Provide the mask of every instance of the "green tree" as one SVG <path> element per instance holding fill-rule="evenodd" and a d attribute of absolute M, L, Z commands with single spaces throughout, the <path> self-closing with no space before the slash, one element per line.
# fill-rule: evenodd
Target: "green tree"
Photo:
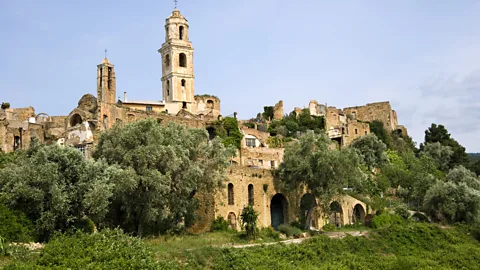
<path fill-rule="evenodd" d="M 299 141 L 295 141 L 285 147 L 284 159 L 276 173 L 278 180 L 276 184 L 279 189 L 284 189 L 292 191 L 304 186 L 309 190 L 312 195 L 319 199 L 319 204 L 326 209 L 329 202 L 335 195 L 344 194 L 344 187 L 359 187 L 361 182 L 366 178 L 360 167 L 360 158 L 353 148 L 344 148 L 341 150 L 333 150 L 329 149 L 330 140 L 326 134 L 318 134 L 308 133 L 301 137 Z M 312 203 L 307 214 L 307 219 L 306 226 L 310 225 L 314 204 Z"/>
<path fill-rule="evenodd" d="M 451 135 L 443 125 L 437 125 L 433 123 L 425 132 L 425 142 L 419 146 L 422 151 L 427 143 L 434 143 L 438 142 L 444 146 L 449 146 L 453 152 L 449 163 L 448 168 L 452 168 L 458 165 L 468 166 L 469 162 L 469 158 L 465 148 L 461 145 L 454 139 L 451 136 Z"/>
<path fill-rule="evenodd" d="M 243 208 L 241 215 L 242 227 L 244 227 L 248 238 L 255 238 L 255 234 L 257 227 L 256 223 L 257 225 L 258 214 L 251 205 L 248 205 Z"/>
<path fill-rule="evenodd" d="M 92 161 L 85 161 L 81 152 L 73 148 L 53 145 L 51 146 L 35 146 L 35 150 L 29 149 L 28 154 L 22 155 L 13 162 L 8 164 L 4 169 L 0 170 L 0 197 L 10 208 L 23 212 L 33 222 L 39 238 L 45 240 L 55 231 L 66 231 L 91 213 L 97 222 L 102 220 L 109 197 L 101 196 L 102 183 L 122 182 L 119 179 L 122 174 L 120 169 Z M 95 169 L 95 176 L 87 173 Z"/>
<path fill-rule="evenodd" d="M 477 223 L 480 221 L 480 179 L 472 172 L 462 166 L 457 166 L 448 173 L 444 181 L 439 181 L 427 191 L 424 201 L 424 206 L 427 213 L 434 219 L 438 221 L 452 223 L 456 222 Z"/>
<path fill-rule="evenodd" d="M 225 117 L 224 119 L 217 121 L 215 125 L 216 129 L 216 134 L 222 139 L 224 144 L 228 147 L 232 146 L 236 148 L 236 149 L 240 149 L 241 145 L 241 142 L 243 138 L 243 134 L 241 133 L 239 128 L 237 119 L 232 117 Z"/>
<path fill-rule="evenodd" d="M 452 156 L 453 152 L 450 146 L 445 146 L 443 145 L 439 142 L 435 142 L 433 143 L 426 143 L 423 147 L 422 151 L 420 151 L 420 155 L 426 155 L 432 158 L 436 163 L 439 169 L 443 171 L 448 171 L 449 164 Z"/>
<path fill-rule="evenodd" d="M 383 166 L 388 160 L 386 153 L 386 145 L 380 140 L 379 140 L 375 134 L 369 134 L 355 139 L 350 146 L 353 148 L 358 150 L 365 164 L 369 170 Z"/>
<path fill-rule="evenodd" d="M 198 205 L 196 193 L 213 194 L 218 188 L 222 186 L 228 161 L 234 154 L 233 148 L 226 148 L 220 138 L 216 138 L 210 143 L 208 139 L 208 133 L 202 129 L 189 129 L 181 124 L 169 123 L 164 127 L 151 119 L 139 121 L 122 127 L 114 127 L 101 134 L 98 145 L 93 155 L 97 159 L 104 159 L 110 164 L 117 164 L 130 173 L 129 179 L 116 186 L 114 192 L 114 198 L 110 215 L 116 220 L 116 225 L 120 225 L 129 231 L 134 231 L 139 235 L 150 232 L 163 232 L 180 229 L 182 223 L 188 224 L 193 218 L 195 209 Z"/>

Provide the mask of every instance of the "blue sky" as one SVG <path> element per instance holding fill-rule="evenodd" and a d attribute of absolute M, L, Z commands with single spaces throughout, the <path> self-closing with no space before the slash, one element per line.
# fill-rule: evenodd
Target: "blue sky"
<path fill-rule="evenodd" d="M 273 105 L 282 98 L 286 112 L 305 106 L 313 99 L 340 108 L 388 100 L 397 112 L 400 124 L 405 125 L 416 142 L 422 142 L 425 130 L 431 123 L 444 124 L 454 137 L 471 152 L 480 152 L 480 73 L 480 1 L 442 1 L 437 0 L 367 1 L 274 0 L 210 1 L 179 0 L 178 7 L 190 24 L 190 37 L 195 49 L 195 94 L 213 94 L 220 97 L 222 114 L 229 115 L 236 111 L 242 119 L 254 117 L 266 105 Z M 67 115 L 76 105 L 82 94 L 96 92 L 96 66 L 104 57 L 104 48 L 108 48 L 108 57 L 116 68 L 118 97 L 126 90 L 130 99 L 161 100 L 161 60 L 157 51 L 164 41 L 164 24 L 174 7 L 173 1 L 159 0 L 118 1 L 0 0 L 0 101 L 10 101 L 13 107 L 34 106 L 37 113 L 44 112 L 54 115 Z"/>

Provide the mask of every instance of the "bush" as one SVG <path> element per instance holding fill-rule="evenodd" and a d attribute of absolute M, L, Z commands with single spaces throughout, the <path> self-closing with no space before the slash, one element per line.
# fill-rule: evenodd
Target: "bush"
<path fill-rule="evenodd" d="M 255 238 L 256 227 L 257 219 L 259 214 L 254 209 L 251 205 L 249 205 L 244 207 L 241 215 L 242 227 L 244 227 L 248 238 L 249 237 Z"/>
<path fill-rule="evenodd" d="M 4 205 L 0 203 L 0 236 L 4 238 L 5 241 L 12 242 L 31 242 L 34 238 L 34 231 L 32 222 L 25 216 L 25 214 L 19 211 L 15 211 L 8 208 Z"/>
<path fill-rule="evenodd" d="M 229 224 L 227 220 L 226 220 L 221 216 L 219 216 L 213 221 L 211 227 L 211 231 L 228 231 L 229 229 Z"/>
<path fill-rule="evenodd" d="M 409 213 L 407 208 L 406 205 L 402 204 L 401 204 L 394 208 L 395 215 L 396 214 L 400 216 L 405 219 L 408 219 L 410 217 L 410 213 Z"/>
<path fill-rule="evenodd" d="M 259 233 L 260 237 L 272 239 L 277 240 L 281 239 L 280 238 L 280 233 L 276 231 L 275 231 L 273 227 L 269 226 L 270 227 L 265 227 L 260 230 Z"/>
<path fill-rule="evenodd" d="M 140 239 L 128 236 L 120 230 L 106 230 L 95 234 L 88 234 L 78 231 L 72 235 L 62 234 L 55 235 L 42 251 L 38 260 L 14 264 L 7 266 L 6 269 L 16 269 L 20 268 L 27 269 L 48 269 L 52 268 L 65 269 L 159 269 L 159 266 L 154 259 L 151 253 Z"/>
<path fill-rule="evenodd" d="M 403 218 L 400 216 L 396 214 L 390 214 L 384 213 L 382 214 L 374 217 L 371 222 L 371 227 L 376 229 L 389 226 L 396 224 L 403 224 L 404 222 Z"/>
<path fill-rule="evenodd" d="M 334 224 L 327 224 L 322 227 L 323 230 L 328 232 L 329 231 L 335 231 L 336 229 L 336 228 Z"/>
<path fill-rule="evenodd" d="M 294 237 L 298 236 L 302 233 L 301 229 L 297 228 L 298 227 L 291 226 L 287 224 L 283 224 L 278 227 L 279 231 L 283 233 L 289 237 L 294 236 Z"/>

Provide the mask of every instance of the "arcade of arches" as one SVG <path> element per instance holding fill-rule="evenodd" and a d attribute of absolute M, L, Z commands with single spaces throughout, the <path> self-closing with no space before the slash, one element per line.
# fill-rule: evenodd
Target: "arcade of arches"
<path fill-rule="evenodd" d="M 333 200 L 330 204 L 329 213 L 323 213 L 313 195 L 307 192 L 300 194 L 294 194 L 277 192 L 274 187 L 273 179 L 269 170 L 238 166 L 229 168 L 227 175 L 228 181 L 223 190 L 216 195 L 215 202 L 215 214 L 214 218 L 221 216 L 230 223 L 230 228 L 240 230 L 241 221 L 240 217 L 243 207 L 251 204 L 259 214 L 257 223 L 259 227 L 266 227 L 270 226 L 276 229 L 282 224 L 290 224 L 295 221 L 297 221 L 304 226 L 307 219 L 308 212 L 313 203 L 312 219 L 311 217 L 310 228 L 320 229 L 326 224 L 331 223 L 338 227 L 348 224 L 352 224 L 363 221 L 367 213 L 365 204 L 350 196 L 344 196 Z"/>

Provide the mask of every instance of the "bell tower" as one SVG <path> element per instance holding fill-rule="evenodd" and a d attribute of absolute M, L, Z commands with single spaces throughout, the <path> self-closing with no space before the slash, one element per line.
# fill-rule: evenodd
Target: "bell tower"
<path fill-rule="evenodd" d="M 114 69 L 114 65 L 110 63 L 108 59 L 105 57 L 101 64 L 97 65 L 97 102 L 100 103 L 114 104 L 116 99 L 116 79 Z"/>
<path fill-rule="evenodd" d="M 161 55 L 162 61 L 162 90 L 163 100 L 168 103 L 178 103 L 178 110 L 185 109 L 192 112 L 194 100 L 194 75 L 193 48 L 192 44 L 189 40 L 189 27 L 188 22 L 176 7 L 170 16 L 166 19 L 165 30 L 165 41 L 160 49 L 158 50 Z"/>

